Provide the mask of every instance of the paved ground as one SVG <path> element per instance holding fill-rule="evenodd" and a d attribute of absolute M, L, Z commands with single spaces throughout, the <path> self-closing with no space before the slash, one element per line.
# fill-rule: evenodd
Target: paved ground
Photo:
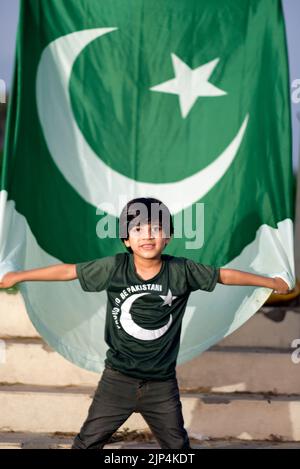
<path fill-rule="evenodd" d="M 8 432 L 9 433 L 0 433 L 0 449 L 69 449 L 73 439 L 73 436 L 59 435 L 35 434 L 28 434 Z M 263 441 L 229 440 L 211 440 L 199 441 L 191 439 L 191 444 L 193 449 L 277 449 L 300 449 L 300 442 Z M 153 440 L 146 438 L 142 439 L 140 438 L 133 440 L 122 440 L 111 443 L 105 446 L 105 449 L 159 449 L 158 444 Z"/>

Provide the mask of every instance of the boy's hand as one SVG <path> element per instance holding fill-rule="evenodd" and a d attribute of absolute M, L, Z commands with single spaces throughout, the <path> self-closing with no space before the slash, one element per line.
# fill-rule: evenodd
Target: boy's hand
<path fill-rule="evenodd" d="M 12 287 L 17 283 L 16 280 L 15 273 L 13 272 L 9 272 L 5 274 L 0 282 L 0 289 L 7 289 Z"/>
<path fill-rule="evenodd" d="M 288 285 L 287 284 L 283 279 L 279 277 L 276 277 L 272 280 L 274 280 L 274 287 L 273 287 L 275 295 L 276 294 L 285 294 L 289 293 L 290 290 Z"/>

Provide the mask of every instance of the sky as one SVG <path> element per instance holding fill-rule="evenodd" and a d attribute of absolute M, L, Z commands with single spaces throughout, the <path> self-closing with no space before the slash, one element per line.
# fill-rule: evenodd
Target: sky
<path fill-rule="evenodd" d="M 4 80 L 8 89 L 11 85 L 13 70 L 15 42 L 18 18 L 19 4 L 19 0 L 0 0 L 0 79 Z M 282 0 L 284 11 L 287 35 L 290 73 L 291 91 L 292 95 L 292 83 L 300 79 L 300 0 Z M 293 146 L 293 164 L 294 168 L 299 167 L 300 151 L 300 103 L 291 101 L 292 118 Z M 300 98 L 300 90 L 298 95 Z"/>
<path fill-rule="evenodd" d="M 0 78 L 4 80 L 8 88 L 12 80 L 14 57 L 15 41 L 17 28 L 19 8 L 19 0 L 0 0 Z"/>

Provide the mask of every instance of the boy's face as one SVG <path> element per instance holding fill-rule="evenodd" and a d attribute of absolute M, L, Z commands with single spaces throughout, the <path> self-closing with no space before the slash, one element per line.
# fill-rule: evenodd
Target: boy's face
<path fill-rule="evenodd" d="M 148 224 L 133 226 L 129 231 L 129 238 L 126 240 L 124 242 L 126 246 L 131 248 L 134 254 L 144 258 L 150 259 L 158 257 L 161 253 L 170 240 L 171 239 L 166 237 L 164 232 L 161 227 L 157 224 L 153 223 L 152 225 Z"/>

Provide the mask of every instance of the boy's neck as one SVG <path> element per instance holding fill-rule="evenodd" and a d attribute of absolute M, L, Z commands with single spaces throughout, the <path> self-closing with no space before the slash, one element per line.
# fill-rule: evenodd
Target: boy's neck
<path fill-rule="evenodd" d="M 144 258 L 133 253 L 133 259 L 135 266 L 135 267 L 138 272 L 141 271 L 152 271 L 156 269 L 159 271 L 161 266 L 162 262 L 161 254 L 154 258 Z"/>

